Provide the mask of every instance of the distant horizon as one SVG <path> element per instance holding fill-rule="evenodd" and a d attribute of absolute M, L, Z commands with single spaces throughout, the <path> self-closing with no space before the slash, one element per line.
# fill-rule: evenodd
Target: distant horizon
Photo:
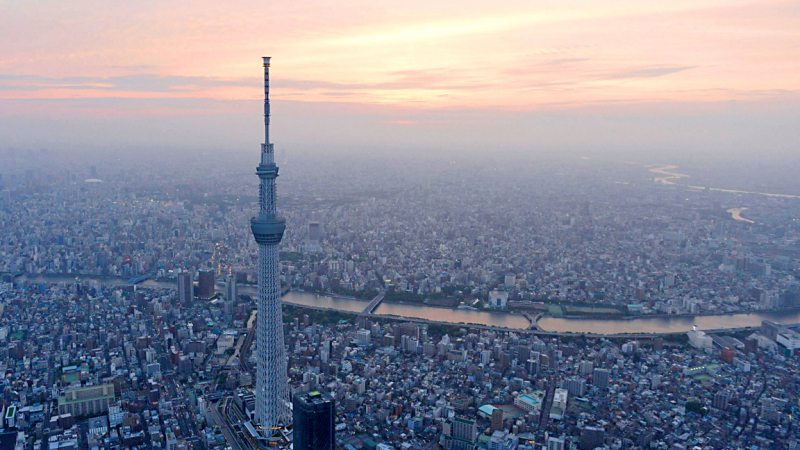
<path fill-rule="evenodd" d="M 502 151 L 486 153 L 445 150 L 434 151 L 415 150 L 395 151 L 335 152 L 295 150 L 278 146 L 276 160 L 281 169 L 280 185 L 334 180 L 341 169 L 353 176 L 388 181 L 388 177 L 409 177 L 418 179 L 443 176 L 450 180 L 469 179 L 479 174 L 489 176 L 490 172 L 504 173 L 517 179 L 549 177 L 562 171 L 569 177 L 589 176 L 608 182 L 627 180 L 676 193 L 699 186 L 711 189 L 710 194 L 718 194 L 720 189 L 726 190 L 787 196 L 793 201 L 800 200 L 800 186 L 796 181 L 796 167 L 800 162 L 800 154 L 789 158 L 767 159 L 754 155 L 725 158 L 698 156 L 623 154 L 616 153 L 602 154 L 575 151 L 541 153 Z M 132 151 L 117 148 L 113 150 L 83 149 L 79 151 L 46 148 L 34 149 L 18 149 L 0 148 L 0 175 L 8 181 L 21 180 L 27 170 L 32 170 L 37 178 L 58 177 L 66 171 L 78 175 L 78 181 L 92 177 L 88 175 L 90 167 L 96 166 L 101 180 L 113 180 L 119 171 L 129 169 L 149 173 L 152 167 L 185 168 L 200 177 L 208 170 L 250 178 L 257 163 L 257 150 L 222 151 L 150 148 Z M 665 176 L 658 170 L 687 175 L 676 179 L 667 178 L 676 186 L 666 186 L 657 180 Z M 768 196 L 750 196 L 766 200 Z"/>

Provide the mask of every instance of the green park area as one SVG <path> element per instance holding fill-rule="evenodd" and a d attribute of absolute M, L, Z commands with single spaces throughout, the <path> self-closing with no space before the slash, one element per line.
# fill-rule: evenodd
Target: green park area
<path fill-rule="evenodd" d="M 623 315 L 622 311 L 614 307 L 583 306 L 564 305 L 563 307 L 567 315 Z"/>

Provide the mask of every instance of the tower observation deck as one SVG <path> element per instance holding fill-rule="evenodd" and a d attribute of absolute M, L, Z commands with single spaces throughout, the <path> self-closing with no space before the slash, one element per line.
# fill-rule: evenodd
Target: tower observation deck
<path fill-rule="evenodd" d="M 271 430 L 280 428 L 290 423 L 292 419 L 289 403 L 289 394 L 287 376 L 287 363 L 284 342 L 282 320 L 282 304 L 280 292 L 279 244 L 285 229 L 285 220 L 277 215 L 276 200 L 276 179 L 278 175 L 278 168 L 275 163 L 273 146 L 270 142 L 269 130 L 270 120 L 269 79 L 270 57 L 263 57 L 265 98 L 264 103 L 265 140 L 261 147 L 260 163 L 256 169 L 256 173 L 259 178 L 259 211 L 257 216 L 251 219 L 251 227 L 259 252 L 257 272 L 258 282 L 258 296 L 257 301 L 258 317 L 256 357 L 257 361 L 256 410 L 255 420 L 265 435 L 269 435 Z"/>

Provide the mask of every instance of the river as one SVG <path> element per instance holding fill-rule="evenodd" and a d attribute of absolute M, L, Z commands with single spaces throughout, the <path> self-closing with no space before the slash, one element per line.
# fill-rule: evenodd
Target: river
<path fill-rule="evenodd" d="M 753 224 L 756 222 L 754 221 L 743 217 L 742 218 L 741 213 L 749 208 L 745 207 L 742 207 L 738 208 L 732 208 L 725 211 L 731 214 L 733 219 L 737 221 Z"/>
<path fill-rule="evenodd" d="M 750 327 L 758 327 L 764 319 L 786 324 L 800 323 L 800 310 L 724 315 L 696 316 L 678 316 L 638 317 L 630 319 L 591 319 L 544 317 L 537 322 L 542 331 L 601 334 L 676 333 L 689 331 L 695 326 L 702 330 Z M 496 312 L 451 309 L 404 303 L 381 303 L 373 314 L 432 320 L 440 322 L 474 324 L 521 329 L 527 329 L 530 321 L 521 315 Z M 342 311 L 361 312 L 369 302 L 365 300 L 338 297 L 299 291 L 290 291 L 283 297 L 283 301 L 289 304 L 333 309 Z M 26 276 L 27 281 L 56 283 L 60 282 L 93 281 L 112 286 L 127 285 L 127 280 L 119 278 L 83 277 L 57 276 Z M 175 282 L 148 280 L 136 286 L 148 288 L 166 288 L 175 289 Z M 239 293 L 255 295 L 256 291 L 255 286 L 239 285 Z"/>
<path fill-rule="evenodd" d="M 381 315 L 390 315 L 431 320 L 435 321 L 457 323 L 471 323 L 492 326 L 522 329 L 528 329 L 530 321 L 521 315 L 498 312 L 478 311 L 433 307 L 411 304 L 381 303 L 373 313 Z"/>
<path fill-rule="evenodd" d="M 499 312 L 475 311 L 433 307 L 415 304 L 382 302 L 373 313 L 377 315 L 387 315 L 428 320 L 440 322 L 475 324 L 512 328 L 525 329 L 529 327 L 530 323 L 524 316 Z M 366 307 L 369 302 L 365 300 L 359 300 L 295 291 L 291 291 L 283 297 L 284 302 L 292 304 L 328 308 L 347 311 L 360 312 Z"/>
<path fill-rule="evenodd" d="M 363 311 L 369 302 L 366 300 L 359 300 L 347 298 L 331 296 L 299 291 L 290 291 L 282 297 L 284 303 L 295 305 L 316 307 L 333 309 L 342 311 L 359 312 Z"/>
<path fill-rule="evenodd" d="M 670 171 L 678 168 L 679 166 L 671 165 L 649 169 L 650 172 L 663 176 L 654 178 L 654 182 L 669 185 L 674 185 L 678 181 L 684 178 L 689 178 L 689 175 L 671 172 Z M 789 198 L 800 199 L 800 195 L 782 194 L 753 191 L 705 187 L 704 186 L 686 185 L 689 188 L 699 190 L 703 190 L 707 189 L 711 191 L 740 194 L 750 194 L 781 198 Z"/>
<path fill-rule="evenodd" d="M 530 323 L 524 316 L 499 312 L 475 311 L 433 307 L 415 304 L 381 303 L 373 313 L 379 315 L 389 315 L 453 323 L 470 323 L 491 326 L 524 329 L 528 328 Z M 283 301 L 287 304 L 335 309 L 341 311 L 360 312 L 368 305 L 368 301 L 297 291 L 291 291 L 283 296 Z M 25 276 L 27 281 L 35 283 L 46 282 L 51 283 L 83 281 L 87 282 L 94 281 L 105 285 L 114 286 L 128 285 L 127 279 L 111 277 L 81 277 L 54 275 L 45 276 Z M 136 286 L 146 288 L 166 288 L 175 289 L 177 283 L 151 280 L 146 280 Z M 239 285 L 238 290 L 240 294 L 256 295 L 256 287 L 248 285 Z"/>
<path fill-rule="evenodd" d="M 689 331 L 695 326 L 702 330 L 712 330 L 728 328 L 758 327 L 764 319 L 786 324 L 793 324 L 800 323 L 800 311 L 793 310 L 724 315 L 637 317 L 629 320 L 619 319 L 590 319 L 568 318 L 544 317 L 537 322 L 541 330 L 556 332 L 591 333 L 599 334 L 676 333 Z"/>

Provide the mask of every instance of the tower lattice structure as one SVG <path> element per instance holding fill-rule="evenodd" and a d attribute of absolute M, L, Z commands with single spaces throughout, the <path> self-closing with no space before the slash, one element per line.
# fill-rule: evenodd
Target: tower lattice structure
<path fill-rule="evenodd" d="M 270 122 L 269 77 L 270 57 L 263 57 L 265 98 L 264 102 L 265 140 L 261 147 L 261 159 L 256 171 L 259 178 L 259 214 L 251 220 L 251 228 L 259 249 L 258 268 L 258 293 L 257 306 L 258 312 L 257 345 L 256 421 L 265 432 L 289 424 L 291 420 L 287 374 L 287 364 L 283 333 L 281 292 L 280 288 L 279 251 L 278 247 L 285 229 L 285 220 L 277 215 L 276 200 L 276 179 L 278 175 L 278 168 L 275 163 L 273 146 L 270 142 L 269 129 Z"/>

